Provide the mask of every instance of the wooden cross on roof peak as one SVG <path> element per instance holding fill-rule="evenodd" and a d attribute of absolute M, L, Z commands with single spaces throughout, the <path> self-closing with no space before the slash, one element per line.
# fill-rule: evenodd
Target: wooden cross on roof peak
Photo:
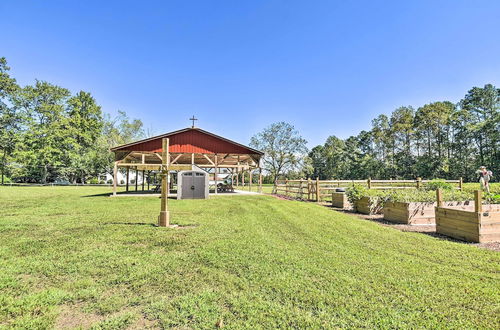
<path fill-rule="evenodd" d="M 195 128 L 195 121 L 199 119 L 195 118 L 194 114 L 192 117 L 193 118 L 188 119 L 192 121 L 192 128 Z"/>

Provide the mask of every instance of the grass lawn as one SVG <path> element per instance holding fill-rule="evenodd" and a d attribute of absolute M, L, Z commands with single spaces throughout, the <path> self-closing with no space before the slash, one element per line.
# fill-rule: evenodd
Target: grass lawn
<path fill-rule="evenodd" d="M 172 222 L 188 227 L 173 229 L 154 227 L 159 210 L 159 199 L 148 197 L 129 197 L 111 198 L 101 195 L 111 190 L 101 187 L 0 187 L 0 327 L 39 328 L 51 327 L 140 328 L 150 327 L 213 328 L 216 324 L 231 328 L 321 327 L 412 328 L 428 327 L 465 328 L 500 328 L 500 254 L 465 244 L 442 240 L 420 233 L 403 232 L 310 203 L 281 200 L 268 196 L 219 196 L 208 200 L 170 201 Z"/>

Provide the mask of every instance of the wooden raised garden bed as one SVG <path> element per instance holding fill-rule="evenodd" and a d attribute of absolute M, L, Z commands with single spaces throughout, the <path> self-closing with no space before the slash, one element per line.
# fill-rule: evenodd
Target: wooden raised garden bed
<path fill-rule="evenodd" d="M 346 192 L 333 192 L 332 195 L 332 206 L 335 207 L 345 209 L 350 208 L 351 206 L 350 202 L 349 202 L 346 194 L 344 193 Z"/>
<path fill-rule="evenodd" d="M 381 214 L 382 210 L 381 207 L 376 206 L 374 201 L 373 201 L 371 197 L 363 197 L 361 198 L 355 202 L 354 208 L 356 212 L 369 215 L 376 214 Z"/>
<path fill-rule="evenodd" d="M 492 205 L 482 205 L 482 200 L 480 192 L 476 191 L 475 201 L 474 206 L 470 205 L 468 207 L 454 206 L 442 206 L 438 200 L 439 206 L 435 207 L 436 217 L 436 232 L 448 236 L 458 239 L 471 242 L 484 243 L 496 241 L 500 241 L 500 205 L 496 204 Z"/>
<path fill-rule="evenodd" d="M 435 208 L 438 204 L 435 202 L 386 202 L 383 208 L 384 219 L 392 222 L 415 225 L 435 225 Z M 473 202 L 444 202 L 444 206 L 450 207 L 468 205 Z"/>

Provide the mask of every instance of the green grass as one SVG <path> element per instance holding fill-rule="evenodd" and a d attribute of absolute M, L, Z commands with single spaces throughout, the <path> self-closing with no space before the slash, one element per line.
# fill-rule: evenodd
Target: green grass
<path fill-rule="evenodd" d="M 109 329 L 154 327 L 211 328 L 222 322 L 227 328 L 328 327 L 402 328 L 499 328 L 499 306 L 500 254 L 465 244 L 442 240 L 424 234 L 403 232 L 309 203 L 279 200 L 269 196 L 220 196 L 208 200 L 170 201 L 172 222 L 189 227 L 174 229 L 153 227 L 159 210 L 159 199 L 149 197 L 110 197 L 99 195 L 110 190 L 100 187 L 0 187 L 0 327 L 41 328 L 82 326 Z"/>

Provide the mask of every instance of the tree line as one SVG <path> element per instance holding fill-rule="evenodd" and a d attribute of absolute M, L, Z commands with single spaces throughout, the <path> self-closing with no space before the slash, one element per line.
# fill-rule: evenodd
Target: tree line
<path fill-rule="evenodd" d="M 390 116 L 382 114 L 372 120 L 372 129 L 344 139 L 331 135 L 323 144 L 307 150 L 307 142 L 293 126 L 285 122 L 274 123 L 252 137 L 250 145 L 265 152 L 262 165 L 265 170 L 265 182 L 274 182 L 277 177 L 335 179 L 364 179 L 368 178 L 387 179 L 441 178 L 454 179 L 461 177 L 468 181 L 476 180 L 476 169 L 483 164 L 499 176 L 500 170 L 500 90 L 489 83 L 483 87 L 472 87 L 458 103 L 447 101 L 432 102 L 416 109 L 411 106 L 403 106 L 393 111 Z M 112 172 L 113 154 L 109 151 L 110 147 L 131 142 L 148 136 L 140 119 L 129 119 L 123 111 L 115 117 L 105 114 L 90 93 L 83 91 L 73 94 L 68 89 L 37 79 L 33 85 L 20 86 L 10 72 L 5 58 L 0 58 L 0 166 L 2 181 L 46 183 L 61 179 L 74 183 L 84 183 L 100 174 Z"/>
<path fill-rule="evenodd" d="M 483 165 L 492 170 L 494 174 L 500 175 L 500 89 L 488 83 L 483 87 L 474 87 L 467 92 L 463 99 L 457 103 L 442 101 L 430 103 L 416 109 L 411 106 L 403 106 L 396 109 L 389 116 L 382 114 L 372 120 L 372 128 L 368 131 L 362 131 L 357 135 L 344 139 L 333 136 L 328 137 L 325 143 L 312 148 L 308 155 L 312 169 L 311 177 L 323 179 L 364 179 L 369 178 L 386 179 L 393 178 L 397 179 L 434 178 L 454 179 L 461 177 L 468 181 L 476 180 L 476 170 Z"/>
<path fill-rule="evenodd" d="M 131 119 L 122 111 L 115 118 L 103 113 L 101 108 L 90 93 L 83 91 L 73 94 L 67 89 L 44 81 L 36 80 L 33 85 L 20 86 L 10 74 L 6 59 L 0 57 L 0 167 L 2 184 L 6 181 L 43 183 L 64 180 L 74 183 L 82 183 L 103 173 L 110 173 L 113 161 L 113 154 L 109 151 L 110 147 L 129 142 L 145 137 L 143 123 L 137 119 Z"/>

